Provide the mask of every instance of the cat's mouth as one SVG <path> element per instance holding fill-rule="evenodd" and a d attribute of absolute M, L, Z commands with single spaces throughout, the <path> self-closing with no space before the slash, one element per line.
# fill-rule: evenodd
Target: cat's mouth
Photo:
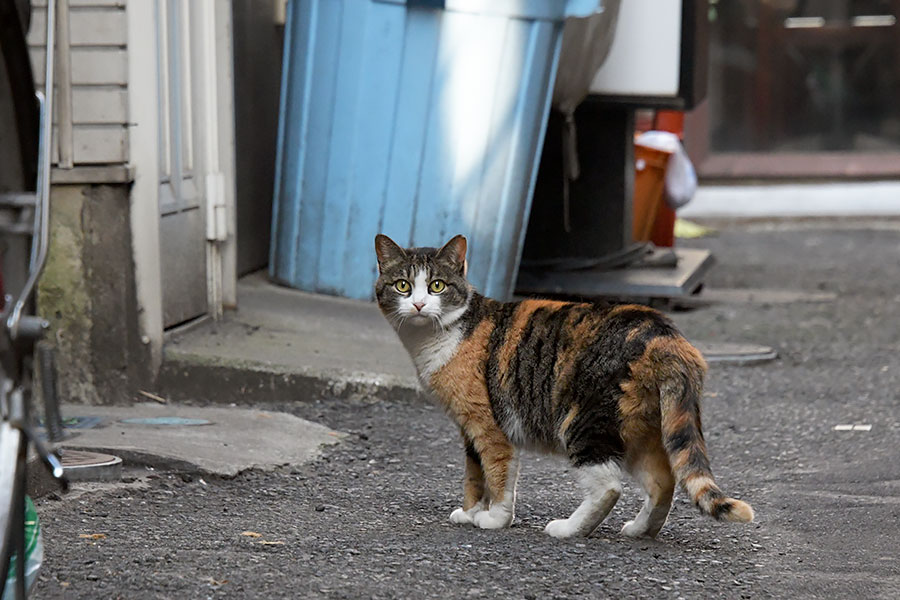
<path fill-rule="evenodd" d="M 411 323 L 410 324 L 419 326 L 424 325 L 429 323 L 433 320 L 429 317 L 420 313 L 414 314 L 407 318 L 406 322 Z"/>

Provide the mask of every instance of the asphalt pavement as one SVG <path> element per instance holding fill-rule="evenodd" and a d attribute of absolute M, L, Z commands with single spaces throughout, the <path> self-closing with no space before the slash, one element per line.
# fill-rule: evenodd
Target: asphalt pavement
<path fill-rule="evenodd" d="M 617 532 L 641 504 L 636 488 L 630 484 L 607 522 L 590 539 L 556 540 L 541 532 L 547 520 L 567 516 L 580 500 L 571 470 L 557 459 L 528 454 L 523 462 L 516 519 L 511 529 L 490 532 L 452 525 L 447 518 L 461 499 L 462 458 L 455 428 L 440 410 L 419 401 L 359 398 L 312 400 L 294 397 L 256 408 L 283 411 L 348 435 L 310 461 L 265 470 L 251 469 L 232 477 L 132 466 L 123 483 L 80 484 L 66 496 L 52 494 L 37 502 L 47 547 L 36 598 L 849 598 L 900 599 L 900 316 L 900 222 L 790 223 L 725 226 L 718 236 L 682 243 L 712 249 L 719 262 L 708 282 L 713 287 L 834 292 L 834 301 L 796 302 L 736 302 L 673 314 L 688 336 L 696 339 L 763 344 L 778 349 L 779 360 L 752 366 L 713 365 L 706 384 L 704 423 L 714 471 L 725 492 L 751 502 L 758 517 L 752 525 L 723 524 L 700 516 L 679 492 L 670 519 L 656 541 L 627 540 Z"/>

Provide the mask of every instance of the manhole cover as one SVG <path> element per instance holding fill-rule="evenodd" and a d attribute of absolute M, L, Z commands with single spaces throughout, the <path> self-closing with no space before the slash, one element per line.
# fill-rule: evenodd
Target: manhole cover
<path fill-rule="evenodd" d="M 139 425 L 172 426 L 191 426 L 212 425 L 210 421 L 203 419 L 175 417 L 148 417 L 146 418 L 133 418 L 123 419 L 120 423 Z"/>
<path fill-rule="evenodd" d="M 71 481 L 108 481 L 117 480 L 121 477 L 122 461 L 120 457 L 102 453 L 69 449 L 61 449 L 61 460 L 66 477 Z"/>

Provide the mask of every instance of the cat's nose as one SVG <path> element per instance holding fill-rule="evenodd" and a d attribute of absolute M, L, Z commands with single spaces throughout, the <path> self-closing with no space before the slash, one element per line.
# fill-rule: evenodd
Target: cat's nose
<path fill-rule="evenodd" d="M 424 308 L 425 304 L 424 302 L 414 302 L 413 305 L 420 313 L 423 308 Z"/>

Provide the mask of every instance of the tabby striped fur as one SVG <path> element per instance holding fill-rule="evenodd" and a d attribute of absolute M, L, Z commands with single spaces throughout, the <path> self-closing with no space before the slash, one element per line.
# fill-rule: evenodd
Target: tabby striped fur
<path fill-rule="evenodd" d="M 583 503 L 568 519 L 552 521 L 545 530 L 553 536 L 589 535 L 607 515 L 621 493 L 620 470 L 631 473 L 647 493 L 643 509 L 622 531 L 631 536 L 655 536 L 667 518 L 676 481 L 681 483 L 701 512 L 723 521 L 750 522 L 754 515 L 748 503 L 725 496 L 713 478 L 701 428 L 700 399 L 706 365 L 702 356 L 661 312 L 639 305 L 614 306 L 541 300 L 502 303 L 477 294 L 465 278 L 466 239 L 458 235 L 442 248 L 403 249 L 381 234 L 375 242 L 380 274 L 375 290 L 379 306 L 395 328 L 416 365 L 422 382 L 459 426 L 467 455 L 463 505 L 451 515 L 451 520 L 487 528 L 507 527 L 513 519 L 519 448 L 566 455 L 580 473 L 587 494 Z M 442 292 L 433 294 L 428 286 L 436 280 L 446 284 Z M 409 294 L 397 292 L 397 281 L 410 282 Z"/>

